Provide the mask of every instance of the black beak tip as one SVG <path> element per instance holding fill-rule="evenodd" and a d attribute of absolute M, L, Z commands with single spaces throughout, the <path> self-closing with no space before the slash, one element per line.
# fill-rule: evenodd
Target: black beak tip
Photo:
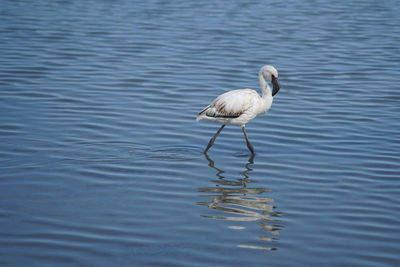
<path fill-rule="evenodd" d="M 273 89 L 272 96 L 274 96 L 280 89 L 280 85 L 278 79 L 274 76 L 272 76 L 272 81 Z"/>

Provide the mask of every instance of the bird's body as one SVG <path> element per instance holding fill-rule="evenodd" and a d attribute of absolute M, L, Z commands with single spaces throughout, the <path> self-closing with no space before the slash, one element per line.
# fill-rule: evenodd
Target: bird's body
<path fill-rule="evenodd" d="M 240 89 L 236 90 L 233 90 L 220 95 L 208 106 L 199 113 L 196 120 L 200 120 L 204 119 L 218 122 L 225 124 L 244 125 L 258 115 L 266 112 L 270 108 L 273 99 L 268 97 L 262 97 L 255 91 L 251 89 Z"/>
<path fill-rule="evenodd" d="M 258 115 L 266 112 L 271 107 L 273 100 L 273 96 L 279 91 L 280 87 L 278 80 L 278 73 L 274 67 L 270 66 L 263 66 L 259 73 L 259 79 L 262 90 L 262 97 L 255 90 L 249 89 L 241 89 L 229 91 L 220 95 L 208 106 L 198 113 L 197 117 L 197 121 L 205 119 L 218 122 L 222 124 L 221 128 L 219 130 L 210 141 L 205 151 L 206 152 L 211 147 L 215 140 L 215 139 L 226 124 L 241 125 L 248 147 L 253 154 L 254 150 L 249 141 L 244 127 L 246 123 L 250 121 Z M 271 89 L 265 79 L 266 77 L 273 85 L 273 92 Z"/>

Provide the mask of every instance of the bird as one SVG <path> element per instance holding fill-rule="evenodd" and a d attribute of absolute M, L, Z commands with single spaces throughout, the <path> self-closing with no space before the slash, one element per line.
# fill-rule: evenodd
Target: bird
<path fill-rule="evenodd" d="M 258 115 L 265 113 L 271 107 L 274 97 L 280 89 L 280 84 L 278 80 L 278 72 L 272 65 L 265 65 L 260 70 L 258 74 L 259 81 L 262 92 L 261 97 L 254 89 L 238 89 L 229 91 L 222 94 L 217 97 L 206 107 L 197 114 L 196 121 L 204 120 L 208 120 L 221 123 L 222 125 L 210 140 L 204 152 L 206 154 L 211 147 L 222 130 L 227 124 L 237 125 L 241 126 L 246 142 L 248 148 L 253 155 L 255 154 L 254 149 L 249 140 L 245 128 L 245 124 L 252 120 Z M 272 84 L 272 90 L 266 80 L 266 79 Z"/>

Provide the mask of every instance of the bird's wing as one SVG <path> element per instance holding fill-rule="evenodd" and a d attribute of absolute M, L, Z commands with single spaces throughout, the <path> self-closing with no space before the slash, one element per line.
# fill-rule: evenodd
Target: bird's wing
<path fill-rule="evenodd" d="M 254 102 L 258 100 L 260 97 L 256 91 L 249 89 L 240 89 L 227 92 L 219 96 L 207 107 L 198 114 L 205 113 L 205 115 L 211 117 L 216 117 L 235 118 L 241 115 L 247 110 L 254 105 Z"/>

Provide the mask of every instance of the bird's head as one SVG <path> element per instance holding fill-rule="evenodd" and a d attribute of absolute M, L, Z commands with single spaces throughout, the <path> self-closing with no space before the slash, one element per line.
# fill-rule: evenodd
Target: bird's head
<path fill-rule="evenodd" d="M 259 74 L 263 77 L 269 80 L 273 86 L 272 95 L 273 96 L 279 91 L 280 87 L 280 85 L 278 79 L 278 71 L 272 66 L 268 65 L 261 67 Z"/>

